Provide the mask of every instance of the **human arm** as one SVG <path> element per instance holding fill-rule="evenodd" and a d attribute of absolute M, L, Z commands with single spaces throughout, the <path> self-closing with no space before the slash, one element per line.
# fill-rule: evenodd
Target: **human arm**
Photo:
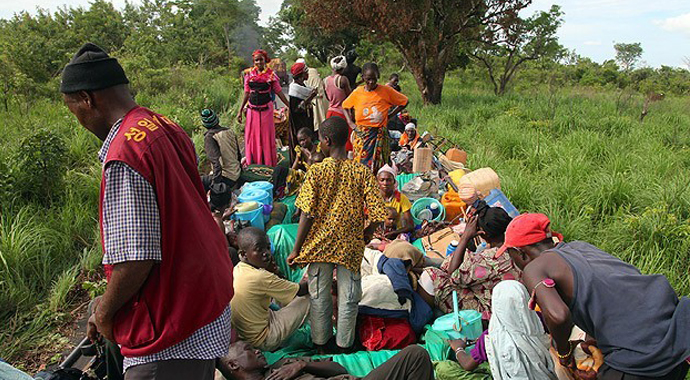
<path fill-rule="evenodd" d="M 450 340 L 449 342 L 458 362 L 463 369 L 467 371 L 473 371 L 477 369 L 480 363 L 477 363 L 471 355 L 465 352 L 466 344 L 466 340 Z"/>
<path fill-rule="evenodd" d="M 347 123 L 350 128 L 351 129 L 355 129 L 356 124 L 355 121 L 356 120 L 353 114 L 354 110 L 355 109 L 343 109 L 345 118 Z"/>
<path fill-rule="evenodd" d="M 321 173 L 312 166 L 312 170 L 308 171 L 305 179 L 300 189 L 295 205 L 301 212 L 295 244 L 292 252 L 287 259 L 288 265 L 293 266 L 294 260 L 298 257 L 306 239 L 314 223 L 314 217 L 318 216 L 318 209 L 321 195 L 318 179 Z"/>
<path fill-rule="evenodd" d="M 297 360 L 297 361 L 281 366 L 279 369 L 271 373 L 265 380 L 290 380 L 295 378 L 299 375 L 306 373 L 313 375 L 317 377 L 326 378 L 347 374 L 346 369 L 339 364 L 332 361 L 311 361 Z"/>
<path fill-rule="evenodd" d="M 289 266 L 295 265 L 294 260 L 298 257 L 307 236 L 313 225 L 314 219 L 309 217 L 305 212 L 302 212 L 300 217 L 295 245 L 291 254 L 287 257 L 287 262 Z"/>
<path fill-rule="evenodd" d="M 281 101 L 286 105 L 289 105 L 290 103 L 286 96 L 284 95 L 282 91 L 278 91 L 280 92 L 276 92 L 276 94 Z"/>
<path fill-rule="evenodd" d="M 459 241 L 459 245 L 452 254 L 452 258 L 450 263 L 447 268 L 447 272 L 450 276 L 458 269 L 464 260 L 465 254 L 469 245 L 471 241 L 477 234 L 477 220 L 476 216 L 470 218 L 466 225 L 465 230 Z"/>
<path fill-rule="evenodd" d="M 406 102 L 405 105 L 399 106 L 401 105 L 396 106 L 389 110 L 388 117 L 391 117 L 398 114 L 401 111 L 406 108 L 407 104 Z"/>
<path fill-rule="evenodd" d="M 572 354 L 571 345 L 569 339 L 573 325 L 569 308 L 563 300 L 557 289 L 558 285 L 558 276 L 550 272 L 560 264 L 548 259 L 549 252 L 540 257 L 541 260 L 533 262 L 525 268 L 522 281 L 529 291 L 536 289 L 536 301 L 541 311 L 545 322 L 550 332 L 558 354 L 563 355 Z M 549 278 L 556 279 L 556 287 L 548 287 L 542 284 L 538 286 L 542 281 Z M 572 355 L 565 357 L 560 363 L 567 367 L 573 364 Z M 546 265 L 550 263 L 557 265 Z"/>
<path fill-rule="evenodd" d="M 346 96 L 350 96 L 349 95 L 352 91 L 352 89 L 350 85 L 349 80 L 348 81 L 346 77 L 345 80 L 341 80 L 343 83 L 341 88 L 345 91 Z"/>
<path fill-rule="evenodd" d="M 401 228 L 395 230 L 390 232 L 386 233 L 386 238 L 393 238 L 400 234 L 406 233 L 410 233 L 414 231 L 414 224 L 411 213 L 409 210 L 401 214 Z"/>
<path fill-rule="evenodd" d="M 383 86 L 386 88 L 386 92 L 388 97 L 388 102 L 393 106 L 390 110 L 389 108 L 388 117 L 390 117 L 397 114 L 401 111 L 408 105 L 409 99 L 404 95 L 399 92 L 388 86 Z"/>
<path fill-rule="evenodd" d="M 249 91 L 245 90 L 238 113 L 237 118 L 238 123 L 242 123 L 243 121 L 243 115 L 245 112 L 245 107 L 248 101 L 249 97 Z"/>
<path fill-rule="evenodd" d="M 104 255 L 103 264 L 113 265 L 113 271 L 104 295 L 95 311 L 95 320 L 97 328 L 107 339 L 112 340 L 112 319 L 120 308 L 137 293 L 145 281 L 154 263 L 162 261 L 160 220 L 155 191 L 148 181 L 130 167 L 122 162 L 114 161 L 107 165 L 104 172 L 105 184 L 102 207 Z"/>
<path fill-rule="evenodd" d="M 128 261 L 117 264 L 113 266 L 113 270 L 105 292 L 96 310 L 95 317 L 96 326 L 101 334 L 107 339 L 115 342 L 113 334 L 113 322 L 115 315 L 120 308 L 139 292 L 155 263 L 153 260 L 144 260 L 142 261 Z"/>
<path fill-rule="evenodd" d="M 356 91 L 353 91 L 342 103 L 343 112 L 346 120 L 348 124 L 351 129 L 355 129 L 356 123 L 355 109 L 358 107 L 357 103 L 358 95 Z"/>
<path fill-rule="evenodd" d="M 312 90 L 310 94 L 306 99 L 302 100 L 298 106 L 298 108 L 305 110 L 310 104 L 313 99 L 318 95 L 318 93 L 317 89 L 312 89 Z"/>
<path fill-rule="evenodd" d="M 207 133 L 204 138 L 204 148 L 207 157 L 211 164 L 213 172 L 212 177 L 212 183 L 216 183 L 220 179 L 222 175 L 222 167 L 220 163 L 221 154 L 220 150 L 220 146 L 211 133 Z"/>
<path fill-rule="evenodd" d="M 303 279 L 299 284 L 299 289 L 297 293 L 297 297 L 299 297 L 309 295 L 308 285 L 308 281 L 305 279 Z"/>

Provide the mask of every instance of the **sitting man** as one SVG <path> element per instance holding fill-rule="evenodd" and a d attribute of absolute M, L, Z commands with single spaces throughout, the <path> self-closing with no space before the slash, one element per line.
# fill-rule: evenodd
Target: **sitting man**
<path fill-rule="evenodd" d="M 569 336 L 574 323 L 597 341 L 597 345 L 604 355 L 604 365 L 597 370 L 598 379 L 684 379 L 688 369 L 687 359 L 690 355 L 690 298 L 679 299 L 666 278 L 661 275 L 642 275 L 638 269 L 602 251 L 590 244 L 579 241 L 554 244 L 549 220 L 544 214 L 523 214 L 514 219 L 506 229 L 504 245 L 497 251 L 497 256 L 508 250 L 511 258 L 523 271 L 523 282 L 532 295 L 530 306 L 539 306 L 551 332 L 561 364 L 569 368 L 574 368 L 573 349 Z"/>
<path fill-rule="evenodd" d="M 310 303 L 308 298 L 303 296 L 308 294 L 307 281 L 297 284 L 281 278 L 268 270 L 272 264 L 272 258 L 269 239 L 264 231 L 253 227 L 248 227 L 241 230 L 238 234 L 239 257 L 241 261 L 234 269 L 233 273 L 235 294 L 230 304 L 232 311 L 232 325 L 237 331 L 239 338 L 248 342 L 257 348 L 270 351 L 277 349 L 303 324 L 307 317 Z M 271 299 L 275 300 L 283 306 L 279 311 L 270 310 Z"/>
<path fill-rule="evenodd" d="M 210 191 L 211 200 L 210 204 L 212 211 L 221 213 L 229 201 L 230 194 L 241 174 L 241 163 L 244 146 L 232 130 L 220 126 L 217 114 L 212 109 L 204 109 L 201 113 L 202 123 L 207 130 L 204 135 L 204 149 L 212 168 L 212 174 L 201 176 L 205 191 Z"/>
<path fill-rule="evenodd" d="M 227 380 L 247 380 L 256 379 L 279 380 L 285 379 L 304 380 L 354 380 L 358 378 L 348 374 L 345 368 L 339 364 L 331 361 L 313 361 L 299 358 L 283 359 L 270 366 L 261 352 L 245 342 L 240 341 L 231 345 L 228 355 L 218 360 L 217 367 Z M 407 347 L 364 377 L 367 380 L 434 380 L 433 367 L 429 355 L 422 347 L 414 345 Z"/>

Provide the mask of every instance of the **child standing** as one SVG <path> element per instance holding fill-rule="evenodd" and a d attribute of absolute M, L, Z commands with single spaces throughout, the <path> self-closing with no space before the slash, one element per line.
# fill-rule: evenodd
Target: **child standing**
<path fill-rule="evenodd" d="M 386 213 L 376 180 L 370 169 L 359 163 L 347 159 L 346 143 L 349 130 L 346 122 L 339 117 L 332 117 L 324 121 L 319 130 L 321 150 L 327 157 L 324 161 L 311 167 L 301 188 L 295 206 L 302 210 L 295 246 L 287 260 L 289 265 L 308 264 L 309 290 L 311 301 L 310 321 L 313 341 L 319 351 L 323 351 L 325 345 L 332 336 L 332 310 L 331 291 L 334 267 L 336 271 L 338 297 L 338 319 L 336 343 L 341 349 L 349 349 L 354 343 L 358 304 L 361 298 L 361 282 L 360 267 L 366 242 L 370 241 L 374 232 L 385 219 Z"/>

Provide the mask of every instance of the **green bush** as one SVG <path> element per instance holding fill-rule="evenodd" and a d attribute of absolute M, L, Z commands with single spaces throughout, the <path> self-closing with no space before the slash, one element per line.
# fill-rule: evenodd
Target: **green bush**
<path fill-rule="evenodd" d="M 46 205 L 57 199 L 62 195 L 64 188 L 63 178 L 65 173 L 67 161 L 65 141 L 62 137 L 50 130 L 38 130 L 23 139 L 18 147 L 15 155 L 16 163 L 15 183 L 17 189 L 25 199 Z"/>

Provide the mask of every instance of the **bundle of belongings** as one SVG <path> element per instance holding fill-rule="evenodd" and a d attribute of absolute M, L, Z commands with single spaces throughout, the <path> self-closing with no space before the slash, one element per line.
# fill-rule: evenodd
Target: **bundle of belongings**
<path fill-rule="evenodd" d="M 362 282 L 362 299 L 359 305 L 359 312 L 365 326 L 360 330 L 360 336 L 362 343 L 368 350 L 395 349 L 403 347 L 416 341 L 416 334 L 421 333 L 426 325 L 433 317 L 432 309 L 421 297 L 416 291 L 417 287 L 417 275 L 413 272 L 413 268 L 421 268 L 424 262 L 424 256 L 419 250 L 406 241 L 396 240 L 387 246 L 383 253 L 366 248 L 361 268 Z"/>

